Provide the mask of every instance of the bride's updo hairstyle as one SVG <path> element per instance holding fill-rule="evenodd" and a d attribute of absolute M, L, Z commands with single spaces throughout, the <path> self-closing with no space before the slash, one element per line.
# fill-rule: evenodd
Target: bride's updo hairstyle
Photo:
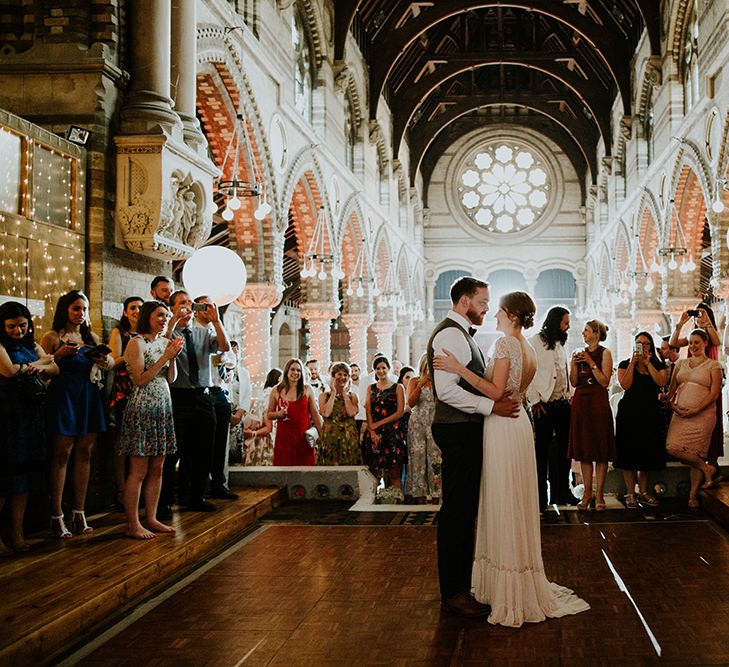
<path fill-rule="evenodd" d="M 597 333 L 599 338 L 599 342 L 602 342 L 606 340 L 609 327 L 601 321 L 594 319 L 596 320 L 591 320 L 586 323 L 586 326 L 590 327 L 594 333 Z"/>
<path fill-rule="evenodd" d="M 500 308 L 517 319 L 522 328 L 528 329 L 534 326 L 534 317 L 536 310 L 536 306 L 532 298 L 525 292 L 517 291 L 503 295 L 500 301 Z"/>

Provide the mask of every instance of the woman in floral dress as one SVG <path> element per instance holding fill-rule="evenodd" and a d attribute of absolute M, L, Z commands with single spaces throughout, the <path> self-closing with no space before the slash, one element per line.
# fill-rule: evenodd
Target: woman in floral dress
<path fill-rule="evenodd" d="M 407 460 L 406 442 L 404 438 L 401 419 L 404 413 L 404 390 L 402 385 L 389 379 L 390 363 L 386 357 L 378 356 L 372 361 L 376 382 L 368 387 L 366 399 L 367 428 L 363 438 L 363 459 L 377 478 L 384 476 L 386 485 L 401 488 L 403 467 Z"/>
<path fill-rule="evenodd" d="M 405 494 L 412 497 L 419 504 L 425 503 L 428 497 L 436 499 L 440 498 L 440 476 L 441 456 L 440 451 L 433 438 L 431 428 L 435 411 L 435 401 L 432 388 L 432 383 L 427 364 L 427 355 L 422 356 L 419 366 L 419 376 L 410 380 L 408 387 L 408 402 L 411 408 L 407 439 L 408 464 L 406 473 Z"/>
<path fill-rule="evenodd" d="M 168 383 L 175 381 L 177 364 L 171 363 L 179 353 L 184 343 L 183 336 L 172 340 L 163 337 L 170 315 L 168 307 L 160 301 L 145 302 L 139 314 L 138 335 L 129 342 L 125 354 L 126 363 L 134 384 L 123 419 L 118 453 L 129 457 L 129 472 L 124 489 L 124 505 L 128 523 L 127 536 L 138 539 L 150 539 L 156 537 L 156 532 L 173 533 L 175 529 L 158 521 L 156 517 L 165 455 L 176 451 L 176 445 L 171 398 Z M 138 509 L 140 493 L 144 482 L 147 529 L 141 524 Z"/>
<path fill-rule="evenodd" d="M 359 409 L 357 394 L 351 390 L 350 377 L 350 369 L 347 363 L 339 362 L 332 365 L 330 387 L 329 391 L 323 392 L 319 395 L 319 408 L 323 423 L 316 465 L 361 465 L 361 459 L 355 417 Z"/>
<path fill-rule="evenodd" d="M 111 386 L 109 397 L 109 410 L 108 427 L 111 434 L 114 453 L 114 475 L 116 487 L 116 505 L 118 510 L 123 510 L 123 492 L 126 473 L 126 457 L 118 455 L 118 446 L 123 415 L 130 394 L 134 385 L 129 375 L 124 358 L 124 354 L 129 341 L 136 334 L 139 312 L 144 301 L 141 297 L 133 296 L 124 300 L 123 313 L 118 325 L 111 330 L 109 344 L 114 362 L 114 376 Z"/>

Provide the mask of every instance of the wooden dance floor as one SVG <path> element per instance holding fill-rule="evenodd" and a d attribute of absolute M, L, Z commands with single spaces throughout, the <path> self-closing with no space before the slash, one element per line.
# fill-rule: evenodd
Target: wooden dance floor
<path fill-rule="evenodd" d="M 513 629 L 457 619 L 440 613 L 436 573 L 434 526 L 332 526 L 271 523 L 262 527 L 222 560 L 82 659 L 84 665 L 292 666 L 297 665 L 636 665 L 657 664 L 682 665 L 729 664 L 729 542 L 726 534 L 710 520 L 611 520 L 609 512 L 584 514 L 579 522 L 542 526 L 545 567 L 550 578 L 577 591 L 593 608 L 586 613 Z"/>

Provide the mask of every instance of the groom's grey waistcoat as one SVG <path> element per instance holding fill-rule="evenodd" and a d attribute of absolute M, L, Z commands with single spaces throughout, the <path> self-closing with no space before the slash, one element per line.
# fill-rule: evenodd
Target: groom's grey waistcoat
<path fill-rule="evenodd" d="M 471 352 L 471 359 L 466 367 L 479 376 L 483 376 L 485 368 L 483 357 L 475 341 L 458 323 L 449 318 L 445 318 L 434 329 L 428 342 L 427 349 L 427 358 L 430 375 L 434 379 L 433 359 L 434 354 L 433 347 L 433 341 L 436 335 L 444 329 L 454 327 L 462 333 L 467 341 Z M 434 380 L 432 381 L 432 387 L 435 398 L 435 411 L 433 423 L 453 423 L 479 421 L 483 419 L 483 415 L 466 413 L 438 399 Z M 482 394 L 462 378 L 457 384 L 463 389 L 473 394 L 481 396 Z"/>

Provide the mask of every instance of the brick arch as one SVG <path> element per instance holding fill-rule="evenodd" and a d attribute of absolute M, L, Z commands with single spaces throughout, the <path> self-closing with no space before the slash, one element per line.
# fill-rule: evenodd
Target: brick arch
<path fill-rule="evenodd" d="M 599 288 L 606 289 L 611 286 L 614 268 L 614 264 L 611 260 L 607 246 L 603 246 L 600 262 L 598 275 L 599 275 L 601 283 Z"/>
<path fill-rule="evenodd" d="M 377 286 L 382 290 L 385 284 L 388 273 L 391 269 L 392 253 L 388 239 L 383 226 L 381 229 L 374 246 L 374 271 L 377 282 Z M 396 276 L 391 276 L 392 280 Z"/>
<path fill-rule="evenodd" d="M 677 227 L 672 216 L 677 215 L 680 221 L 689 255 L 693 256 L 695 263 L 700 264 L 702 244 L 707 208 L 707 202 L 702 184 L 697 174 L 689 164 L 683 164 L 676 183 L 673 197 L 675 209 L 675 214 L 670 204 L 666 213 L 664 238 L 670 245 L 681 243 L 677 238 Z"/>
<path fill-rule="evenodd" d="M 372 270 L 367 251 L 367 244 L 361 219 L 357 213 L 352 211 L 344 221 L 339 243 L 339 253 L 341 257 L 342 268 L 349 277 L 353 274 L 358 257 L 362 248 L 364 248 L 364 276 L 371 276 Z"/>
<path fill-rule="evenodd" d="M 316 177 L 312 171 L 306 171 L 299 179 L 294 187 L 289 206 L 289 218 L 296 232 L 298 251 L 301 258 L 306 253 L 313 236 L 320 209 L 324 207 L 326 230 L 324 248 L 324 254 L 335 254 L 336 247 L 333 242 L 332 227 Z"/>
<path fill-rule="evenodd" d="M 660 237 L 660 228 L 652 210 L 648 205 L 643 208 L 643 213 L 638 226 L 637 234 L 648 267 L 656 256 L 659 245 Z"/>
<path fill-rule="evenodd" d="M 408 262 L 405 246 L 403 246 L 400 251 L 396 266 L 396 277 L 399 289 L 402 289 L 407 301 L 410 302 L 413 296 L 409 263 Z"/>
<path fill-rule="evenodd" d="M 230 158 L 223 168 L 225 155 L 235 131 L 236 116 L 241 104 L 240 92 L 230 72 L 222 62 L 201 63 L 197 75 L 197 92 L 196 107 L 202 130 L 208 142 L 211 158 L 222 171 L 221 180 L 230 180 L 233 176 L 233 164 Z M 273 231 L 270 216 L 261 222 L 253 216 L 258 203 L 256 198 L 245 197 L 241 199 L 241 207 L 227 226 L 229 231 L 228 245 L 240 255 L 246 264 L 250 282 L 264 282 L 275 279 L 273 273 Z M 265 174 L 262 157 L 249 113 L 246 113 L 247 130 L 251 139 L 253 157 L 259 174 Z M 241 180 L 254 180 L 248 165 L 239 163 L 238 175 Z M 224 202 L 221 196 L 215 199 L 220 208 L 213 218 L 216 224 L 225 223 L 220 215 Z"/>
<path fill-rule="evenodd" d="M 420 301 L 424 308 L 425 294 L 424 271 L 422 262 L 418 261 L 417 260 L 412 272 L 413 278 L 412 285 L 413 283 L 413 298 Z"/>
<path fill-rule="evenodd" d="M 324 206 L 329 220 L 332 217 L 326 190 L 322 169 L 316 154 L 311 146 L 307 146 L 298 152 L 293 158 L 283 181 L 281 202 L 281 216 L 287 219 L 295 189 L 303 178 L 311 178 L 316 190 L 320 195 L 318 206 Z"/>
<path fill-rule="evenodd" d="M 628 270 L 630 259 L 630 242 L 629 244 L 627 233 L 623 225 L 621 225 L 616 236 L 614 250 L 614 271 L 617 273 L 622 273 Z"/>

